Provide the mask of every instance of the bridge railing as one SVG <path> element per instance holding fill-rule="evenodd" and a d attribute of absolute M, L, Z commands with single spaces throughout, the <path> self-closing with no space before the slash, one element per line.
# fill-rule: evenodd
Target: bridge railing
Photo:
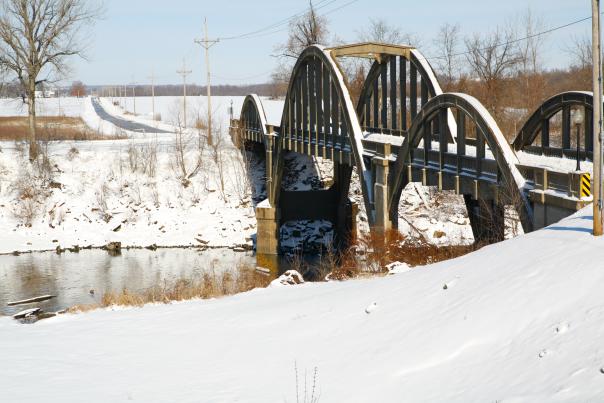
<path fill-rule="evenodd" d="M 550 168 L 530 166 L 526 165 L 516 165 L 526 180 L 526 189 L 530 195 L 531 201 L 543 204 L 549 203 L 556 204 L 573 204 L 577 209 L 593 201 L 593 196 L 586 196 L 581 194 L 581 187 L 582 177 L 589 173 L 585 171 L 576 171 L 574 172 L 562 171 Z"/>

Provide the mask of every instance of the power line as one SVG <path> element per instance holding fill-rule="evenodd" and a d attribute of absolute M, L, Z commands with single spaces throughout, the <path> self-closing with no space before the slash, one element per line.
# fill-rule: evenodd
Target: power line
<path fill-rule="evenodd" d="M 310 11 L 310 7 L 302 11 L 283 19 L 262 28 L 256 30 L 241 34 L 228 37 L 221 37 L 220 40 L 229 40 L 242 39 L 250 37 L 255 37 L 255 35 L 268 31 L 283 25 L 288 24 L 293 20 L 305 14 Z M 313 8 L 317 10 L 321 9 L 339 0 L 320 0 Z"/>
<path fill-rule="evenodd" d="M 266 32 L 258 34 L 244 38 L 245 39 L 253 39 L 266 36 L 269 36 L 276 33 L 287 31 L 290 27 L 285 27 L 283 28 L 279 28 L 269 32 Z M 326 16 L 346 7 L 350 5 L 359 1 L 360 0 L 352 0 L 324 13 L 320 16 Z M 314 8 L 317 9 L 319 8 Z"/>
<path fill-rule="evenodd" d="M 495 48 L 505 46 L 523 41 L 544 35 L 566 28 L 580 23 L 591 19 L 593 17 L 590 16 L 573 21 L 565 24 L 548 29 L 534 34 L 528 35 L 524 37 L 515 39 L 497 44 L 494 45 Z M 424 57 L 423 60 L 434 59 L 443 59 L 455 57 L 462 56 L 472 53 L 471 51 L 466 51 L 453 54 L 446 56 L 434 56 Z M 491 47 L 487 48 L 482 48 L 478 50 L 482 51 L 487 50 Z"/>

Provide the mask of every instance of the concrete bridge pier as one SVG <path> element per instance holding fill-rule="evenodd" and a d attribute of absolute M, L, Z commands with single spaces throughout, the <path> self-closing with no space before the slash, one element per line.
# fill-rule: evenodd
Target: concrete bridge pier
<path fill-rule="evenodd" d="M 374 217 L 372 229 L 380 233 L 385 233 L 393 227 L 388 206 L 390 188 L 389 183 L 389 170 L 390 162 L 388 158 L 391 152 L 391 145 L 386 143 L 377 145 L 377 156 L 371 157 L 372 173 L 374 181 L 373 186 L 373 211 Z"/>
<path fill-rule="evenodd" d="M 268 200 L 266 200 L 257 206 L 255 210 L 257 222 L 257 227 L 256 250 L 257 254 L 266 255 L 275 255 L 279 254 L 280 210 L 269 205 Z"/>

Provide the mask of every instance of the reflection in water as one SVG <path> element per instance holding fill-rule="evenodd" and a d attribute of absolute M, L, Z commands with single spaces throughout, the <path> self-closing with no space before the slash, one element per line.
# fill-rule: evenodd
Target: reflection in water
<path fill-rule="evenodd" d="M 111 291 L 118 292 L 126 288 L 137 293 L 165 281 L 169 282 L 182 278 L 195 278 L 210 270 L 217 272 L 225 270 L 235 270 L 239 264 L 255 265 L 255 257 L 249 254 L 237 253 L 227 249 L 199 251 L 191 249 L 161 249 L 156 251 L 142 250 L 123 250 L 121 255 L 110 256 L 103 250 L 85 250 L 78 253 L 67 253 L 59 255 L 52 253 L 25 254 L 20 256 L 0 256 L 0 314 L 9 315 L 26 308 L 39 307 L 46 311 L 55 311 L 79 304 L 89 304 L 99 302 L 104 293 Z M 51 300 L 35 304 L 12 307 L 6 307 L 7 302 L 43 295 L 50 294 L 58 296 Z"/>

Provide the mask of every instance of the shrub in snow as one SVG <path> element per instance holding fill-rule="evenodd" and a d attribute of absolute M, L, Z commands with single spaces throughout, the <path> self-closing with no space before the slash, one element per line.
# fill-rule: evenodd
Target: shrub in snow
<path fill-rule="evenodd" d="M 273 287 L 278 286 L 282 286 L 295 285 L 304 283 L 304 280 L 302 276 L 298 271 L 294 270 L 288 270 L 283 274 L 276 279 L 271 282 L 270 286 Z"/>

